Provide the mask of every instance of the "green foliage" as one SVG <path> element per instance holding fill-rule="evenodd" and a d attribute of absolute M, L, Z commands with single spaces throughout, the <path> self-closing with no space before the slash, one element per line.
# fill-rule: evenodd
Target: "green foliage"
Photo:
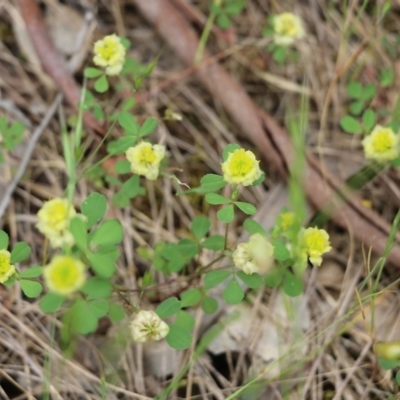
<path fill-rule="evenodd" d="M 205 296 L 203 299 L 201 304 L 202 308 L 203 311 L 208 314 L 212 314 L 217 311 L 218 307 L 218 303 L 216 299 L 212 297 L 208 296 Z"/>
<path fill-rule="evenodd" d="M 23 139 L 23 134 L 25 130 L 25 127 L 23 123 L 19 121 L 14 122 L 10 122 L 4 117 L 0 117 L 0 137 L 3 141 L 0 141 L 0 148 L 4 151 L 13 151 L 19 143 L 21 143 Z M 3 152 L 0 152 L 0 162 L 3 162 L 4 158 Z"/>
<path fill-rule="evenodd" d="M 22 279 L 20 279 L 19 283 L 20 281 L 21 288 L 24 294 L 29 298 L 34 298 L 38 296 L 42 291 L 42 285 L 38 282 L 30 280 Z"/>
<path fill-rule="evenodd" d="M 171 297 L 162 302 L 157 308 L 156 311 L 157 315 L 162 319 L 170 317 L 173 315 L 177 314 L 180 310 L 182 306 L 181 301 L 174 297 Z"/>
<path fill-rule="evenodd" d="M 260 234 L 266 236 L 266 232 L 264 228 L 257 222 L 250 218 L 247 218 L 244 222 L 243 226 L 246 231 L 251 234 L 259 233 Z"/>
<path fill-rule="evenodd" d="M 31 247 L 25 242 L 18 242 L 14 247 L 11 252 L 11 256 L 10 260 L 11 264 L 17 263 L 22 261 L 28 258 L 31 252 Z"/>
<path fill-rule="evenodd" d="M 188 307 L 196 305 L 201 299 L 201 293 L 199 289 L 193 288 L 181 293 L 181 306 L 184 307 Z"/>
<path fill-rule="evenodd" d="M 3 231 L 0 230 L 0 250 L 9 248 L 8 247 L 9 241 L 9 237 L 7 233 Z"/>
<path fill-rule="evenodd" d="M 192 336 L 189 330 L 186 328 L 176 324 L 169 326 L 170 330 L 166 338 L 167 343 L 173 348 L 177 350 L 181 350 L 186 349 L 192 344 Z"/>
<path fill-rule="evenodd" d="M 234 220 L 234 207 L 231 203 L 230 205 L 221 209 L 217 212 L 217 216 L 220 221 L 228 224 Z"/>
<path fill-rule="evenodd" d="M 244 292 L 236 278 L 232 278 L 224 290 L 222 294 L 222 298 L 224 299 L 226 303 L 234 305 L 239 303 L 243 300 L 244 296 Z"/>
<path fill-rule="evenodd" d="M 96 80 L 94 86 L 95 90 L 99 93 L 103 93 L 107 91 L 109 88 L 109 83 L 106 75 L 104 74 L 103 74 Z"/>
<path fill-rule="evenodd" d="M 202 216 L 198 216 L 193 219 L 193 220 L 191 224 L 191 229 L 193 233 L 197 240 L 200 240 L 206 235 L 209 230 L 211 226 L 211 222 L 210 222 L 209 218 Z"/>
<path fill-rule="evenodd" d="M 89 229 L 103 218 L 106 212 L 107 206 L 107 201 L 104 195 L 97 193 L 92 193 L 85 199 L 81 206 L 82 212 L 87 218 L 86 226 Z"/>
<path fill-rule="evenodd" d="M 209 289 L 218 285 L 224 281 L 231 275 L 231 271 L 221 270 L 217 270 L 209 272 L 204 276 L 205 288 Z"/>
<path fill-rule="evenodd" d="M 210 250 L 217 251 L 223 250 L 225 246 L 225 239 L 223 236 L 219 235 L 212 235 L 204 240 L 201 244 L 202 247 Z"/>
<path fill-rule="evenodd" d="M 295 275 L 289 272 L 286 272 L 283 279 L 283 289 L 286 294 L 291 297 L 295 297 L 299 295 L 303 292 L 303 284 L 301 279 Z"/>
<path fill-rule="evenodd" d="M 254 273 L 250 275 L 246 274 L 242 271 L 238 271 L 237 275 L 248 287 L 252 289 L 256 289 L 260 287 L 263 283 L 262 279 L 260 275 L 256 273 Z"/>
<path fill-rule="evenodd" d="M 228 29 L 231 25 L 231 18 L 241 14 L 245 6 L 245 0 L 229 0 L 227 1 L 223 1 L 218 6 L 215 1 L 210 7 L 210 11 L 215 14 L 216 18 L 217 25 L 222 29 Z"/>
<path fill-rule="evenodd" d="M 66 299 L 65 297 L 54 293 L 46 293 L 41 299 L 39 303 L 39 305 L 43 312 L 49 313 L 53 313 L 59 309 Z"/>

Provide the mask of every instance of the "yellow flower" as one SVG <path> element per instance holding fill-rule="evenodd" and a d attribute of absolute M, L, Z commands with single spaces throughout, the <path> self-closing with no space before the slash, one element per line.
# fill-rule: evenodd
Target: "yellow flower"
<path fill-rule="evenodd" d="M 240 243 L 232 254 L 234 265 L 248 275 L 255 273 L 259 273 L 263 274 L 269 271 L 273 267 L 274 257 L 274 247 L 262 234 L 257 233 L 250 236 L 249 241 L 245 243 Z"/>
<path fill-rule="evenodd" d="M 295 219 L 295 217 L 294 213 L 290 212 L 285 212 L 280 215 L 280 224 L 283 231 L 287 231 L 293 224 Z"/>
<path fill-rule="evenodd" d="M 72 246 L 74 242 L 73 236 L 68 229 L 70 220 L 76 213 L 74 208 L 67 199 L 55 198 L 44 203 L 43 207 L 39 210 L 38 215 L 39 222 L 36 225 L 37 229 L 45 236 L 46 236 L 54 248 L 60 247 L 64 245 Z"/>
<path fill-rule="evenodd" d="M 329 252 L 332 248 L 330 245 L 328 233 L 324 230 L 316 227 L 312 228 L 311 227 L 304 230 L 300 233 L 301 241 L 300 240 L 301 251 L 305 256 L 309 258 L 310 262 L 315 266 L 320 266 L 322 262 L 322 254 Z"/>
<path fill-rule="evenodd" d="M 230 153 L 225 161 L 221 165 L 223 173 L 223 177 L 226 182 L 233 184 L 242 184 L 245 186 L 249 186 L 261 176 L 262 172 L 259 167 L 259 162 L 251 151 L 246 151 L 243 149 L 237 149 Z"/>
<path fill-rule="evenodd" d="M 94 51 L 95 55 L 93 59 L 94 64 L 101 67 L 104 67 L 107 75 L 118 75 L 121 71 L 123 67 L 125 60 L 125 55 L 126 51 L 120 39 L 115 33 L 111 35 L 106 36 L 101 40 L 97 41 L 94 45 Z"/>
<path fill-rule="evenodd" d="M 379 162 L 384 162 L 393 160 L 399 156 L 399 136 L 393 132 L 392 128 L 388 128 L 377 125 L 370 134 L 363 139 L 362 144 L 364 148 L 365 156 L 368 159 L 375 160 Z"/>
<path fill-rule="evenodd" d="M 143 311 L 143 310 L 138 313 L 136 317 L 130 324 L 130 328 L 132 336 L 134 341 L 142 343 L 145 342 L 151 342 L 160 340 L 167 336 L 169 330 L 169 326 L 163 321 L 162 321 L 154 311 Z"/>
<path fill-rule="evenodd" d="M 274 17 L 273 27 L 274 29 L 274 40 L 277 45 L 287 46 L 293 43 L 296 39 L 300 39 L 304 37 L 305 33 L 303 28 L 301 19 L 297 16 L 289 12 L 285 12 Z"/>
<path fill-rule="evenodd" d="M 50 291 L 65 296 L 73 293 L 83 286 L 86 280 L 85 271 L 85 266 L 81 261 L 69 256 L 63 256 L 59 255 L 54 257 L 50 263 L 43 268 L 43 275 L 47 286 Z"/>
<path fill-rule="evenodd" d="M 15 266 L 10 264 L 10 257 L 11 257 L 10 253 L 6 250 L 0 250 L 0 283 L 3 283 L 7 281 L 11 276 L 15 274 L 16 271 Z"/>
<path fill-rule="evenodd" d="M 142 142 L 137 145 L 129 148 L 126 152 L 126 157 L 131 163 L 131 171 L 136 174 L 144 176 L 150 180 L 156 180 L 158 176 L 159 172 L 159 166 L 161 161 L 164 157 L 165 153 L 165 146 L 161 145 L 153 145 L 147 142 Z"/>

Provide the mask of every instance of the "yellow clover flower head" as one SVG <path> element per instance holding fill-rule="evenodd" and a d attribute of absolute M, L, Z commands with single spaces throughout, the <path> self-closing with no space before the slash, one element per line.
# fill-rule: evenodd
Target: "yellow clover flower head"
<path fill-rule="evenodd" d="M 250 236 L 249 241 L 245 243 L 240 243 L 232 254 L 234 265 L 248 275 L 255 273 L 263 274 L 267 272 L 273 267 L 274 259 L 274 246 L 262 235 L 257 233 Z"/>
<path fill-rule="evenodd" d="M 300 243 L 301 247 L 301 250 L 305 256 L 309 258 L 310 262 L 315 266 L 320 266 L 322 262 L 322 255 L 327 252 L 329 252 L 332 248 L 330 245 L 328 233 L 324 230 L 316 227 L 312 228 L 311 227 L 306 229 L 301 232 L 301 239 Z"/>
<path fill-rule="evenodd" d="M 291 212 L 285 212 L 280 215 L 280 224 L 283 231 L 287 231 L 290 227 L 291 228 L 295 220 L 295 214 Z"/>
<path fill-rule="evenodd" d="M 85 266 L 81 261 L 69 256 L 59 255 L 54 257 L 48 265 L 44 267 L 43 274 L 47 288 L 52 292 L 65 296 L 72 294 L 81 288 L 84 284 L 86 280 L 85 271 Z"/>
<path fill-rule="evenodd" d="M 370 134 L 363 139 L 362 144 L 364 148 L 365 158 L 373 160 L 380 162 L 385 162 L 393 160 L 399 156 L 399 136 L 393 132 L 392 128 L 388 128 L 377 125 Z"/>
<path fill-rule="evenodd" d="M 11 253 L 4 249 L 0 251 L 0 283 L 3 283 L 7 281 L 11 276 L 15 274 L 16 271 L 15 266 L 10 264 Z"/>
<path fill-rule="evenodd" d="M 118 75 L 121 71 L 123 67 L 125 60 L 126 49 L 121 42 L 121 39 L 115 34 L 106 36 L 94 44 L 94 55 L 93 61 L 95 65 L 105 68 L 105 73 L 108 75 Z"/>
<path fill-rule="evenodd" d="M 166 337 L 170 329 L 168 325 L 163 321 L 159 317 L 154 311 L 148 311 L 140 310 L 135 319 L 129 325 L 133 340 L 140 343 L 158 341 Z"/>
<path fill-rule="evenodd" d="M 68 229 L 70 220 L 76 213 L 74 208 L 67 199 L 55 198 L 44 203 L 43 207 L 39 210 L 38 215 L 39 222 L 36 225 L 37 229 L 50 241 L 52 247 L 56 248 L 65 245 L 72 246 L 74 242 L 73 236 Z"/>
<path fill-rule="evenodd" d="M 300 39 L 305 36 L 305 32 L 303 28 L 302 22 L 300 18 L 292 13 L 288 12 L 284 12 L 274 17 L 273 25 L 274 33 L 274 40 L 277 45 L 287 46 L 293 43 L 296 39 Z"/>
<path fill-rule="evenodd" d="M 161 145 L 153 145 L 148 142 L 142 142 L 137 145 L 129 148 L 126 152 L 126 156 L 127 160 L 131 163 L 131 171 L 136 174 L 144 176 L 150 180 L 156 180 L 158 176 L 159 172 L 159 167 L 160 163 L 164 157 L 165 153 L 165 146 Z"/>
<path fill-rule="evenodd" d="M 228 155 L 226 161 L 221 164 L 221 166 L 223 173 L 223 177 L 226 182 L 233 184 L 241 184 L 245 186 L 249 186 L 261 176 L 262 172 L 259 167 L 259 162 L 251 151 L 247 151 L 243 149 L 236 149 Z"/>

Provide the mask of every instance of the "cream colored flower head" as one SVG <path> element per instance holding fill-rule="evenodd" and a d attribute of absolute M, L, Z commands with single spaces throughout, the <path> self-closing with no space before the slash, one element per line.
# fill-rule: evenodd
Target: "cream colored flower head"
<path fill-rule="evenodd" d="M 126 152 L 126 156 L 127 160 L 131 163 L 131 171 L 136 174 L 144 176 L 150 180 L 156 180 L 159 174 L 159 167 L 160 163 L 164 157 L 165 153 L 165 146 L 161 145 L 153 145 L 148 142 L 142 142 L 137 145 L 133 147 L 128 148 Z"/>
<path fill-rule="evenodd" d="M 365 156 L 367 159 L 374 160 L 380 162 L 385 162 L 393 160 L 399 156 L 399 136 L 393 132 L 392 128 L 388 128 L 377 125 L 370 134 L 363 139 L 362 144 L 364 148 Z"/>
<path fill-rule="evenodd" d="M 286 12 L 275 16 L 273 22 L 274 36 L 274 40 L 277 45 L 286 46 L 292 44 L 295 40 L 303 38 L 305 36 L 305 32 L 303 28 L 302 22 L 300 18 L 292 13 Z"/>
<path fill-rule="evenodd" d="M 14 275 L 16 271 L 15 266 L 10 264 L 11 253 L 4 249 L 0 251 L 0 283 L 3 283 L 7 281 L 10 277 Z"/>
<path fill-rule="evenodd" d="M 137 315 L 133 321 L 129 325 L 134 342 L 135 341 L 140 343 L 158 341 L 166 337 L 169 332 L 169 326 L 163 321 L 159 317 L 154 311 L 145 311 L 141 310 Z"/>
<path fill-rule="evenodd" d="M 81 261 L 70 256 L 64 256 L 58 255 L 53 258 L 49 264 L 44 267 L 43 274 L 47 288 L 52 292 L 65 296 L 72 294 L 81 288 L 84 284 L 86 280 L 85 270 L 86 270 L 85 266 Z"/>
<path fill-rule="evenodd" d="M 306 258 L 308 257 L 312 265 L 316 266 L 320 266 L 322 262 L 322 255 L 327 252 L 329 252 L 332 248 L 330 245 L 328 233 L 324 230 L 316 227 L 312 228 L 310 227 L 300 232 L 300 249 L 302 253 Z"/>
<path fill-rule="evenodd" d="M 110 35 L 106 36 L 101 40 L 97 41 L 94 45 L 94 55 L 93 61 L 95 65 L 105 68 L 105 73 L 108 75 L 118 75 L 121 71 L 123 67 L 125 60 L 126 49 L 121 42 L 121 39 L 115 34 Z"/>
<path fill-rule="evenodd" d="M 257 233 L 250 236 L 249 241 L 245 243 L 240 243 L 232 255 L 234 265 L 248 275 L 255 273 L 264 274 L 272 268 L 274 263 L 274 247 L 262 234 Z"/>
<path fill-rule="evenodd" d="M 234 184 L 241 184 L 244 186 L 248 186 L 254 183 L 262 174 L 262 172 L 259 167 L 259 162 L 251 151 L 247 151 L 243 149 L 236 149 L 228 155 L 227 160 L 221 164 L 224 179 L 227 183 Z"/>
<path fill-rule="evenodd" d="M 54 248 L 61 247 L 64 245 L 72 246 L 74 242 L 73 236 L 68 229 L 71 218 L 77 213 L 74 208 L 67 199 L 55 198 L 44 203 L 43 207 L 39 210 L 38 215 L 39 222 L 36 225 L 37 229 L 48 239 Z"/>

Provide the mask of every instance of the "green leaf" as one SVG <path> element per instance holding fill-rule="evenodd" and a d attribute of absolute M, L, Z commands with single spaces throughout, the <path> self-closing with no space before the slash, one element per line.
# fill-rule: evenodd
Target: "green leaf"
<path fill-rule="evenodd" d="M 185 311 L 181 310 L 182 311 L 179 311 L 175 320 L 174 325 L 182 327 L 190 331 L 194 328 L 195 323 L 195 319 L 192 315 Z"/>
<path fill-rule="evenodd" d="M 90 67 L 86 68 L 85 68 L 84 72 L 84 76 L 88 78 L 94 78 L 98 77 L 103 74 L 103 71 L 100 70 L 96 68 Z"/>
<path fill-rule="evenodd" d="M 182 306 L 180 301 L 175 297 L 172 297 L 165 300 L 156 308 L 156 312 L 159 317 L 162 318 L 167 318 L 178 313 L 180 310 Z"/>
<path fill-rule="evenodd" d="M 118 118 L 118 122 L 128 135 L 138 136 L 139 134 L 140 129 L 141 129 L 139 124 L 137 123 L 136 118 L 127 111 L 123 111 L 119 114 Z"/>
<path fill-rule="evenodd" d="M 378 363 L 381 368 L 385 370 L 390 370 L 395 368 L 399 366 L 400 365 L 400 361 L 398 360 L 393 360 L 387 359 L 380 357 L 378 357 Z"/>
<path fill-rule="evenodd" d="M 131 172 L 131 165 L 129 161 L 127 160 L 119 160 L 115 163 L 114 170 L 119 174 L 126 174 Z"/>
<path fill-rule="evenodd" d="M 204 276 L 205 288 L 209 289 L 218 285 L 227 279 L 232 273 L 231 271 L 223 270 L 216 270 L 208 273 Z"/>
<path fill-rule="evenodd" d="M 148 135 L 155 131 L 155 130 L 157 127 L 158 123 L 156 119 L 152 118 L 147 118 L 140 129 L 139 134 L 141 137 Z"/>
<path fill-rule="evenodd" d="M 34 278 L 38 277 L 42 274 L 42 270 L 43 270 L 41 266 L 36 266 L 27 269 L 20 273 L 20 278 Z"/>
<path fill-rule="evenodd" d="M 201 190 L 202 188 L 204 192 L 211 192 L 219 190 L 227 185 L 227 182 L 224 181 L 222 176 L 214 174 L 207 174 L 202 178 L 200 182 L 201 184 Z"/>
<path fill-rule="evenodd" d="M 276 46 L 273 51 L 273 58 L 277 63 L 282 65 L 285 62 L 287 54 L 286 48 L 282 46 Z"/>
<path fill-rule="evenodd" d="M 8 247 L 9 241 L 9 237 L 7 233 L 1 230 L 0 231 L 0 250 L 9 248 Z"/>
<path fill-rule="evenodd" d="M 226 161 L 229 155 L 229 153 L 231 153 L 238 149 L 242 148 L 241 147 L 239 144 L 235 143 L 231 144 L 229 144 L 224 148 L 222 156 L 224 162 L 225 161 Z"/>
<path fill-rule="evenodd" d="M 365 131 L 367 132 L 371 131 L 374 126 L 375 126 L 376 120 L 376 115 L 374 111 L 370 109 L 368 109 L 364 111 L 362 118 Z"/>
<path fill-rule="evenodd" d="M 362 85 L 358 82 L 352 82 L 348 84 L 346 88 L 348 96 L 351 98 L 356 99 L 360 99 L 362 96 L 362 89 L 363 91 Z"/>
<path fill-rule="evenodd" d="M 218 303 L 216 299 L 209 296 L 205 296 L 202 301 L 202 308 L 204 312 L 208 314 L 212 314 L 217 311 L 218 307 Z"/>
<path fill-rule="evenodd" d="M 264 236 L 268 235 L 267 234 L 265 230 L 259 223 L 254 220 L 250 218 L 247 218 L 244 222 L 243 226 L 246 231 L 251 234 L 259 233 L 260 234 Z"/>
<path fill-rule="evenodd" d="M 262 284 L 262 279 L 260 275 L 256 273 L 254 273 L 250 275 L 246 274 L 242 271 L 238 271 L 240 272 L 237 272 L 237 276 L 250 288 L 255 289 L 259 288 Z"/>
<path fill-rule="evenodd" d="M 109 87 L 108 79 L 107 79 L 106 75 L 102 75 L 101 77 L 96 80 L 94 86 L 95 90 L 99 93 L 103 93 L 107 91 Z"/>
<path fill-rule="evenodd" d="M 135 197 L 139 195 L 143 195 L 145 194 L 145 190 L 144 188 L 140 186 L 140 179 L 139 175 L 134 175 L 124 182 L 121 192 L 125 195 L 130 199 Z"/>
<path fill-rule="evenodd" d="M 244 296 L 244 292 L 237 280 L 233 277 L 224 290 L 222 294 L 222 298 L 224 299 L 226 303 L 234 305 L 239 303 L 243 300 Z"/>
<path fill-rule="evenodd" d="M 30 256 L 31 250 L 30 246 L 25 242 L 18 242 L 14 247 L 11 253 L 10 263 L 12 264 L 20 262 L 24 260 Z"/>
<path fill-rule="evenodd" d="M 265 278 L 265 282 L 268 287 L 278 287 L 281 283 L 285 274 L 286 268 L 275 268 L 270 271 L 267 274 Z"/>
<path fill-rule="evenodd" d="M 286 294 L 291 297 L 295 297 L 299 295 L 303 292 L 303 283 L 301 279 L 293 274 L 289 272 L 286 272 L 286 273 L 283 280 L 283 289 Z"/>
<path fill-rule="evenodd" d="M 113 204 L 117 207 L 122 208 L 128 207 L 130 203 L 130 199 L 126 194 L 121 191 L 119 191 L 113 195 L 112 200 Z"/>
<path fill-rule="evenodd" d="M 273 240 L 272 243 L 274 246 L 274 255 L 276 259 L 280 261 L 284 261 L 289 258 L 290 258 L 290 253 L 285 244 L 282 242 L 278 240 Z"/>
<path fill-rule="evenodd" d="M 359 122 L 354 118 L 348 115 L 345 116 L 340 119 L 340 125 L 343 130 L 348 133 L 359 134 L 363 131 L 361 126 Z"/>
<path fill-rule="evenodd" d="M 201 298 L 201 293 L 198 289 L 194 288 L 192 288 L 181 293 L 180 298 L 181 296 L 181 307 L 188 307 L 196 305 L 200 300 Z"/>
<path fill-rule="evenodd" d="M 82 217 L 78 215 L 73 218 L 70 222 L 70 224 L 69 229 L 73 236 L 78 247 L 83 250 L 86 249 L 87 245 L 87 229 L 86 222 Z"/>
<path fill-rule="evenodd" d="M 121 224 L 117 219 L 111 219 L 104 222 L 94 231 L 91 239 L 91 243 L 95 245 L 102 245 L 117 244 L 121 242 L 123 238 L 123 232 Z"/>
<path fill-rule="evenodd" d="M 16 280 L 16 275 L 14 274 L 8 278 L 8 280 L 3 283 L 5 286 L 10 287 L 15 283 L 17 279 Z"/>
<path fill-rule="evenodd" d="M 39 305 L 43 312 L 48 313 L 52 313 L 58 310 L 66 299 L 66 297 L 53 293 L 47 293 L 47 294 L 43 296 L 39 303 Z"/>
<path fill-rule="evenodd" d="M 227 204 L 231 202 L 231 200 L 230 199 L 218 194 L 214 193 L 207 193 L 205 197 L 206 200 L 209 204 L 214 205 Z"/>
<path fill-rule="evenodd" d="M 109 280 L 101 277 L 95 277 L 87 280 L 82 290 L 88 297 L 88 299 L 103 298 L 109 297 L 112 290 L 112 286 Z"/>
<path fill-rule="evenodd" d="M 84 200 L 81 206 L 82 213 L 87 217 L 87 228 L 89 229 L 95 224 L 103 218 L 106 212 L 107 206 L 107 200 L 104 195 L 97 193 L 92 193 Z"/>
<path fill-rule="evenodd" d="M 212 235 L 204 240 L 201 244 L 202 247 L 210 250 L 217 251 L 223 250 L 225 247 L 225 238 L 221 235 Z"/>
<path fill-rule="evenodd" d="M 377 90 L 376 86 L 372 84 L 368 84 L 363 88 L 362 93 L 362 98 L 364 101 L 372 99 L 375 95 Z"/>
<path fill-rule="evenodd" d="M 364 102 L 362 101 L 355 101 L 350 104 L 350 112 L 354 115 L 360 115 L 363 110 L 364 106 Z"/>
<path fill-rule="evenodd" d="M 254 215 L 257 211 L 256 207 L 249 203 L 245 202 L 235 202 L 234 204 L 242 211 L 246 214 L 250 215 Z"/>
<path fill-rule="evenodd" d="M 126 317 L 126 314 L 123 307 L 119 305 L 115 304 L 110 304 L 108 314 L 111 321 L 115 322 L 119 322 L 122 320 Z"/>
<path fill-rule="evenodd" d="M 265 179 L 265 173 L 262 173 L 259 178 L 254 181 L 253 182 L 250 186 L 253 187 L 257 186 L 263 183 Z"/>
<path fill-rule="evenodd" d="M 131 45 L 131 44 L 130 40 L 125 37 L 120 37 L 120 40 L 121 44 L 126 48 L 124 49 L 129 49 Z"/>
<path fill-rule="evenodd" d="M 115 272 L 115 262 L 113 258 L 109 256 L 105 256 L 104 254 L 99 253 L 87 252 L 87 256 L 91 264 L 93 270 L 98 274 L 106 278 L 110 278 Z"/>
<path fill-rule="evenodd" d="M 262 33 L 264 37 L 269 37 L 273 36 L 275 32 L 274 33 L 274 29 L 273 29 L 269 26 L 268 26 L 263 29 Z"/>
<path fill-rule="evenodd" d="M 89 306 L 92 311 L 92 312 L 98 319 L 104 317 L 108 312 L 109 308 L 109 304 L 107 300 L 103 299 L 95 299 L 89 302 L 88 301 Z"/>
<path fill-rule="evenodd" d="M 231 23 L 231 21 L 228 15 L 226 14 L 221 14 L 217 16 L 217 22 L 218 26 L 222 29 L 227 29 L 230 27 Z"/>
<path fill-rule="evenodd" d="M 196 255 L 197 255 L 199 251 L 199 247 L 197 243 L 190 239 L 182 239 L 177 243 L 177 248 L 180 254 L 184 257 L 186 262 L 187 262 Z"/>
<path fill-rule="evenodd" d="M 137 140 L 138 139 L 134 136 L 126 136 L 114 141 L 110 142 L 107 146 L 107 152 L 111 155 L 118 155 L 123 153 L 130 147 L 134 146 Z"/>
<path fill-rule="evenodd" d="M 221 209 L 217 212 L 217 216 L 220 221 L 225 223 L 229 223 L 233 221 L 234 219 L 234 207 L 232 204 L 228 206 Z"/>
<path fill-rule="evenodd" d="M 394 167 L 400 167 L 400 157 L 397 158 L 391 161 L 391 165 Z"/>
<path fill-rule="evenodd" d="M 382 87 L 387 87 L 391 85 L 394 81 L 395 76 L 393 68 L 389 67 L 390 68 L 386 68 L 380 72 L 380 83 Z"/>
<path fill-rule="evenodd" d="M 170 325 L 169 327 L 170 329 L 168 335 L 166 336 L 166 340 L 169 346 L 177 350 L 181 350 L 186 349 L 191 346 L 192 340 L 192 336 L 189 330 L 181 326 L 177 325 Z"/>
<path fill-rule="evenodd" d="M 193 219 L 193 220 L 191 224 L 191 229 L 193 233 L 197 240 L 201 239 L 206 235 L 210 228 L 211 224 L 210 219 L 204 216 L 198 216 Z"/>
<path fill-rule="evenodd" d="M 87 302 L 82 299 L 77 299 L 70 309 L 67 317 L 70 323 L 72 328 L 78 333 L 84 335 L 92 332 L 96 330 L 98 323 L 98 319 L 91 308 Z"/>
<path fill-rule="evenodd" d="M 42 291 L 42 286 L 39 282 L 21 279 L 19 282 L 20 282 L 21 288 L 25 295 L 29 298 L 33 298 L 38 296 Z"/>

